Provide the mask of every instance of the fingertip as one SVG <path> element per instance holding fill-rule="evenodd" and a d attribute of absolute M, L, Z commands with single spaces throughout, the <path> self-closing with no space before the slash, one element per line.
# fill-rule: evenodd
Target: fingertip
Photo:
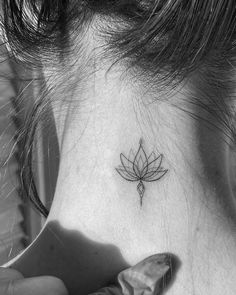
<path fill-rule="evenodd" d="M 17 280 L 22 279 L 24 278 L 22 274 L 18 271 L 14 269 L 10 268 L 0 267 L 0 281 L 9 280 Z"/>
<path fill-rule="evenodd" d="M 61 279 L 51 276 L 40 276 L 42 277 L 25 278 L 27 279 L 19 280 L 14 282 L 14 287 L 16 291 L 17 289 L 17 295 L 23 295 L 27 294 L 42 295 L 48 294 L 53 295 L 68 295 L 68 292 L 65 285 Z"/>
<path fill-rule="evenodd" d="M 55 293 L 55 295 L 69 295 L 68 291 L 63 281 L 60 279 L 56 277 L 50 276 L 44 276 L 43 278 L 46 283 L 46 281 L 48 282 L 48 286 L 53 286 L 53 289 Z M 54 295 L 54 293 L 50 293 L 50 295 Z"/>

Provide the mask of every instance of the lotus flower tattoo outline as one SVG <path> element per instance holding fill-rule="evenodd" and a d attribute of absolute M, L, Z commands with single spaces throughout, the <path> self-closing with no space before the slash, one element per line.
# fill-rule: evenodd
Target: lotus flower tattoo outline
<path fill-rule="evenodd" d="M 143 140 L 140 138 L 138 152 L 137 150 L 136 155 L 131 148 L 128 158 L 121 152 L 120 157 L 121 165 L 116 168 L 116 170 L 122 178 L 130 182 L 134 182 L 138 181 L 137 189 L 140 199 L 140 207 L 143 203 L 143 198 L 145 190 L 144 182 L 152 182 L 156 181 L 160 179 L 167 173 L 168 169 L 165 169 L 161 166 L 163 158 L 163 155 L 161 154 L 157 156 L 155 152 L 152 152 L 148 157 L 143 147 Z"/>

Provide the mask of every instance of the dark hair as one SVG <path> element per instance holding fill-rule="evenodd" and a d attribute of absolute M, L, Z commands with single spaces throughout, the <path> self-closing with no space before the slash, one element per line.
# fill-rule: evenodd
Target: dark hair
<path fill-rule="evenodd" d="M 69 37 L 71 33 L 78 34 L 88 25 L 94 16 L 103 16 L 108 25 L 102 25 L 102 32 L 107 44 L 106 50 L 112 54 L 115 59 L 124 61 L 128 68 L 136 68 L 141 75 L 156 79 L 161 83 L 167 83 L 181 81 L 195 72 L 199 72 L 210 85 L 222 85 L 222 89 L 229 89 L 232 85 L 230 74 L 230 68 L 236 58 L 236 0 L 114 0 L 3 0 L 3 18 L 2 22 L 7 42 L 13 55 L 27 63 L 39 66 L 38 60 L 49 63 L 58 58 L 62 59 L 71 53 L 73 47 Z M 33 202 L 43 214 L 47 216 L 47 212 L 39 201 L 33 184 L 29 185 L 29 181 L 32 177 L 29 158 L 24 155 L 25 163 L 22 175 L 23 182 Z M 26 137 L 26 144 L 29 149 L 39 117 L 35 120 L 35 113 L 40 114 L 43 108 L 40 101 L 29 118 L 31 131 Z M 228 115 L 225 126 L 232 132 L 232 126 Z"/>
<path fill-rule="evenodd" d="M 68 34 L 72 31 L 80 32 L 82 27 L 97 14 L 108 16 L 114 20 L 115 30 L 108 27 L 106 33 L 109 37 L 108 46 L 122 57 L 128 59 L 131 64 L 148 69 L 155 73 L 161 72 L 175 77 L 184 76 L 203 65 L 212 64 L 218 65 L 230 58 L 235 58 L 236 46 L 235 42 L 236 34 L 235 30 L 236 22 L 236 5 L 234 0 L 174 0 L 170 1 L 164 0 L 80 0 L 40 0 L 3 0 L 4 18 L 3 22 L 8 42 L 12 51 L 22 58 L 27 61 L 34 59 L 52 57 L 55 53 L 60 54 L 70 46 Z"/>

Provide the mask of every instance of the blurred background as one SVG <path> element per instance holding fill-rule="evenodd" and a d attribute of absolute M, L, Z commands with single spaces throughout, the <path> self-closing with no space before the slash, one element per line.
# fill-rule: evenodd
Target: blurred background
<path fill-rule="evenodd" d="M 29 111 L 38 95 L 42 86 L 41 82 L 38 78 L 38 74 L 28 68 L 21 66 L 8 56 L 4 45 L 0 45 L 0 50 L 0 150 L 0 265 L 8 261 L 18 254 L 23 250 L 33 241 L 40 231 L 46 219 L 34 209 L 27 196 L 24 195 L 20 187 L 20 182 L 19 154 L 24 147 L 19 143 L 16 142 L 16 137 L 20 129 L 20 125 L 27 113 Z M 41 124 L 37 136 L 34 149 L 34 162 L 35 179 L 39 195 L 43 203 L 50 209 L 54 193 L 57 176 L 59 160 L 59 152 L 57 143 L 55 126 L 52 113 L 49 113 L 47 120 Z"/>

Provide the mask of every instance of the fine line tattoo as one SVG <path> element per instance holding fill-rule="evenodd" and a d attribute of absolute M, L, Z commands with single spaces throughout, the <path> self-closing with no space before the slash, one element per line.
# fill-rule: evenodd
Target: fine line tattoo
<path fill-rule="evenodd" d="M 143 198 L 145 190 L 144 182 L 153 182 L 158 180 L 166 174 L 168 170 L 163 168 L 161 165 L 162 163 L 163 155 L 161 154 L 157 156 L 155 152 L 152 152 L 148 157 L 145 151 L 143 145 L 143 140 L 140 138 L 138 151 L 136 153 L 131 149 L 127 158 L 122 152 L 120 155 L 120 160 L 122 165 L 118 166 L 116 170 L 122 178 L 130 182 L 134 182 L 138 181 L 137 189 L 140 199 L 140 207 L 143 203 Z"/>

